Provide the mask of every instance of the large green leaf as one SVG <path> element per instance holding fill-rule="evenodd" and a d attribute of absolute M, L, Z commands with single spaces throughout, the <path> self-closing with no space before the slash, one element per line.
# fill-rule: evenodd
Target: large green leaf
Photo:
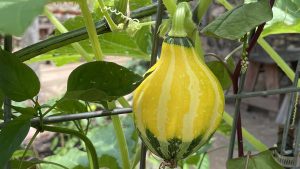
<path fill-rule="evenodd" d="M 241 169 L 245 168 L 250 169 L 283 169 L 283 167 L 278 164 L 273 157 L 271 152 L 268 150 L 252 156 L 252 155 L 235 159 L 234 159 L 227 161 L 227 169 Z M 247 166 L 247 162 L 248 160 L 248 164 Z"/>
<path fill-rule="evenodd" d="M 139 84 L 142 78 L 138 75 L 134 73 L 126 68 L 112 62 L 97 61 L 84 64 L 76 68 L 70 75 L 68 79 L 66 98 L 87 101 L 103 101 L 116 99 L 121 96 L 131 93 Z"/>
<path fill-rule="evenodd" d="M 34 18 L 43 12 L 44 6 L 48 0 L 1 0 L 0 3 L 0 33 L 13 35 L 20 36 L 32 22 Z"/>
<path fill-rule="evenodd" d="M 267 36 L 273 34 L 294 33 L 299 33 L 300 31 L 300 5 L 299 1 L 287 0 L 277 0 L 275 5 L 276 6 L 272 8 L 273 14 L 273 19 L 267 23 L 262 34 L 262 36 Z"/>
<path fill-rule="evenodd" d="M 33 97 L 37 95 L 40 89 L 40 84 L 39 80 L 37 76 L 32 69 L 25 64 L 20 61 L 16 56 L 10 53 L 0 49 L 0 88 L 6 96 L 15 101 L 22 101 L 33 98 Z"/>
<path fill-rule="evenodd" d="M 239 6 L 231 10 L 226 12 L 217 18 L 203 29 L 202 32 L 208 35 L 216 37 L 225 38 L 233 40 L 241 38 L 243 36 L 252 29 L 262 23 L 268 21 L 272 18 L 272 11 L 269 5 L 269 0 L 260 0 L 260 1 Z"/>
<path fill-rule="evenodd" d="M 0 160 L 0 168 L 4 168 L 4 166 L 9 160 L 13 154 L 15 150 L 17 150 L 29 131 L 30 125 L 30 116 L 21 116 L 7 123 L 2 129 L 0 133 Z"/>
<path fill-rule="evenodd" d="M 103 54 L 107 56 L 124 56 L 137 58 L 148 59 L 150 55 L 151 51 L 151 39 L 152 35 L 149 26 L 144 26 L 133 35 L 129 35 L 126 31 L 112 32 L 103 34 L 98 36 Z M 35 61 L 41 61 L 41 59 L 53 60 L 57 64 L 62 65 L 71 62 L 78 61 L 80 57 L 71 45 L 68 45 L 61 48 L 52 51 L 47 53 L 45 57 L 39 58 L 39 60 L 32 60 Z M 69 31 L 80 28 L 85 26 L 82 16 L 78 16 L 68 20 L 63 24 Z M 91 55 L 93 55 L 93 51 L 90 44 L 89 40 L 84 40 L 79 42 L 79 43 L 85 50 L 87 52 Z M 95 20 L 101 19 L 101 17 L 93 14 Z M 56 35 L 60 33 L 56 29 Z"/>

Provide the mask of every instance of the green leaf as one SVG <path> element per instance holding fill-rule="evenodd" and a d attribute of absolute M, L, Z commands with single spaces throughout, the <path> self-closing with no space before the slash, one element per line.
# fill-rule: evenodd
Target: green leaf
<path fill-rule="evenodd" d="M 86 63 L 76 68 L 70 75 L 68 79 L 67 92 L 65 98 L 81 100 L 86 101 L 103 101 L 116 99 L 121 96 L 131 93 L 139 84 L 142 78 L 138 75 L 127 69 L 126 68 L 112 62 L 96 61 L 94 62 Z"/>
<path fill-rule="evenodd" d="M 139 8 L 145 6 L 149 5 L 153 2 L 150 0 L 131 0 L 129 1 L 130 9 L 131 11 Z"/>
<path fill-rule="evenodd" d="M 277 0 L 275 5 L 276 6 L 272 8 L 273 14 L 273 19 L 266 24 L 261 36 L 266 36 L 274 34 L 293 33 L 299 33 L 300 31 L 300 3 L 295 1 L 289 0 Z"/>
<path fill-rule="evenodd" d="M 37 95 L 40 89 L 40 84 L 39 80 L 37 76 L 32 69 L 25 64 L 20 61 L 16 56 L 10 53 L 0 49 L 0 88 L 6 96 L 15 101 L 22 101 L 33 98 L 33 97 Z"/>
<path fill-rule="evenodd" d="M 21 113 L 23 115 L 31 116 L 32 118 L 32 116 L 36 115 L 36 110 L 32 107 L 22 107 L 12 106 L 13 109 L 19 113 Z"/>
<path fill-rule="evenodd" d="M 230 76 L 225 66 L 219 61 L 210 61 L 212 62 L 208 62 L 207 65 L 211 70 L 217 78 L 219 81 L 223 89 L 225 90 L 229 88 L 231 88 L 230 87 L 232 83 Z M 234 65 L 233 60 L 232 58 L 227 61 L 228 62 L 227 64 L 230 70 L 232 71 L 234 69 Z"/>
<path fill-rule="evenodd" d="M 67 166 L 68 169 L 88 169 L 88 161 L 87 157 L 86 152 L 79 150 L 76 148 L 72 148 L 74 149 L 70 149 L 67 153 L 63 155 L 59 154 L 51 156 L 46 157 L 45 160 L 50 162 L 54 162 L 60 165 Z M 59 166 L 50 164 L 42 164 L 42 168 L 45 169 L 63 169 Z"/>
<path fill-rule="evenodd" d="M 4 168 L 4 166 L 9 160 L 13 154 L 15 150 L 17 150 L 22 142 L 25 138 L 29 131 L 30 125 L 30 116 L 21 116 L 7 123 L 2 129 L 0 133 L 0 160 L 0 168 Z"/>
<path fill-rule="evenodd" d="M 51 61 L 57 66 L 62 66 L 66 64 L 71 63 L 79 62 L 81 60 L 82 56 L 74 53 L 75 54 L 46 54 L 40 55 L 36 57 L 32 58 L 29 60 L 25 62 L 25 63 L 29 64 L 39 62 L 47 61 Z"/>
<path fill-rule="evenodd" d="M 16 150 L 13 154 L 11 158 L 11 159 L 15 159 L 22 158 L 23 155 L 25 151 L 24 149 L 18 149 L 20 150 Z M 34 156 L 34 152 L 31 150 L 27 150 L 25 157 L 30 157 Z"/>
<path fill-rule="evenodd" d="M 111 122 L 107 125 L 91 129 L 88 134 L 88 136 L 93 143 L 96 149 L 97 153 L 99 159 L 103 158 L 108 159 L 107 155 L 114 158 L 108 158 L 110 159 L 110 163 L 108 162 L 103 163 L 99 160 L 99 164 L 103 167 L 106 167 L 112 169 L 121 169 L 122 164 L 121 155 L 119 151 L 118 142 L 117 144 L 116 134 L 113 126 Z M 122 121 L 123 130 L 125 134 L 126 140 L 126 142 L 128 146 L 129 153 L 129 157 L 134 158 L 134 155 L 138 144 L 138 136 L 135 130 L 135 127 L 133 123 L 133 118 L 132 120 L 131 116 L 125 116 L 127 117 L 121 119 Z M 115 165 L 115 168 L 111 167 Z M 102 165 L 106 164 L 106 166 Z"/>
<path fill-rule="evenodd" d="M 58 111 L 69 114 L 79 113 L 86 112 L 88 111 L 86 106 L 82 103 L 80 101 L 74 100 L 68 100 L 64 99 L 58 102 L 56 108 L 57 106 Z"/>
<path fill-rule="evenodd" d="M 283 169 L 283 167 L 278 164 L 273 157 L 271 152 L 268 150 L 266 151 L 264 151 L 256 155 L 252 155 L 244 157 L 234 159 L 227 161 L 227 169 L 237 169 L 237 168 L 241 169 L 245 168 L 250 169 Z M 248 157 L 248 165 L 246 165 L 247 159 Z"/>
<path fill-rule="evenodd" d="M 0 3 L 0 33 L 21 36 L 22 34 L 31 23 L 35 17 L 42 13 L 43 12 L 43 8 L 47 1 L 48 0 L 1 0 Z"/>
<path fill-rule="evenodd" d="M 230 136 L 232 129 L 232 127 L 227 123 L 223 120 L 222 119 L 221 123 L 217 129 L 217 130 L 219 133 L 224 135 L 225 137 Z"/>
<path fill-rule="evenodd" d="M 133 35 L 130 35 L 124 31 L 116 32 L 112 32 L 101 34 L 98 38 L 100 42 L 102 51 L 104 55 L 109 56 L 122 56 L 138 58 L 143 59 L 150 59 L 152 34 L 151 35 L 150 26 L 144 26 Z M 80 56 L 74 49 L 70 44 L 61 48 L 49 52 L 44 56 L 40 56 L 44 59 L 54 61 L 56 65 L 61 65 L 79 60 Z M 69 31 L 77 29 L 85 26 L 82 16 L 78 16 L 68 20 L 63 24 Z M 83 48 L 87 52 L 91 55 L 93 55 L 93 51 L 90 43 L 88 39 L 78 42 Z M 93 15 L 94 20 L 99 20 L 102 18 L 94 14 Z M 41 61 L 42 60 L 34 59 L 31 62 Z M 56 29 L 56 35 L 60 34 Z"/>
<path fill-rule="evenodd" d="M 268 0 L 261 0 L 254 3 L 244 4 L 226 12 L 217 18 L 211 23 L 205 27 L 205 28 L 201 31 L 207 35 L 216 37 L 229 39 L 233 40 L 241 38 L 243 36 L 252 29 L 262 23 L 268 21 L 272 18 L 272 11 L 270 8 Z"/>
<path fill-rule="evenodd" d="M 59 167 L 57 168 L 60 169 L 69 169 L 66 167 L 61 165 L 54 162 L 50 162 L 36 159 L 30 159 L 32 160 L 27 160 L 22 162 L 22 167 L 19 169 L 30 169 L 34 167 L 38 164 L 52 164 L 51 166 Z M 16 169 L 19 168 L 19 163 L 20 165 L 21 160 L 13 159 L 15 160 L 10 160 L 10 162 L 9 162 L 12 169 Z"/>

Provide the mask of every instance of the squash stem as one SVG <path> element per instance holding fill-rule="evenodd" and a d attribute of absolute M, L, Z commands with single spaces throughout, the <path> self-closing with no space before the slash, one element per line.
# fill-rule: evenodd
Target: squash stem
<path fill-rule="evenodd" d="M 176 37 L 186 37 L 188 35 L 186 30 L 185 27 L 185 20 L 189 17 L 191 17 L 191 13 L 190 8 L 188 3 L 184 2 L 180 3 L 179 3 L 175 13 L 172 19 L 172 25 L 171 29 L 169 33 L 169 36 Z"/>
<path fill-rule="evenodd" d="M 173 16 L 176 10 L 176 1 L 174 0 L 163 0 L 163 3 L 165 6 L 170 15 Z"/>

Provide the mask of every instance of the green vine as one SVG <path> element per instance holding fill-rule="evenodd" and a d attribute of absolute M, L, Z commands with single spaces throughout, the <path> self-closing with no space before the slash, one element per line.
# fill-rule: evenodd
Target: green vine
<path fill-rule="evenodd" d="M 243 137 L 257 150 L 260 151 L 264 151 L 268 149 L 268 147 L 259 140 L 244 128 L 242 128 Z M 232 127 L 233 118 L 226 112 L 223 113 L 223 118 L 226 123 Z"/>
<path fill-rule="evenodd" d="M 104 16 L 112 32 L 118 29 L 118 27 L 114 22 L 110 16 L 104 3 L 103 0 L 98 0 L 97 3 L 97 4 L 99 7 L 101 12 Z"/>
<path fill-rule="evenodd" d="M 126 169 L 130 169 L 130 164 L 128 148 L 126 141 L 126 139 L 124 133 L 122 129 L 121 121 L 119 117 L 120 116 L 111 116 L 111 117 L 116 134 L 117 139 L 119 147 L 121 154 L 121 156 L 123 164 L 123 168 Z M 116 108 L 115 102 L 108 102 L 108 108 L 111 110 Z"/>
<path fill-rule="evenodd" d="M 94 22 L 93 21 L 92 16 L 90 12 L 88 7 L 87 2 L 86 0 L 80 0 L 79 3 L 83 16 L 84 20 L 91 44 L 92 47 L 95 55 L 96 60 L 102 60 L 104 56 L 103 57 L 103 53 L 101 49 L 99 40 L 97 34 Z"/>
<path fill-rule="evenodd" d="M 88 138 L 87 136 L 82 133 L 75 130 L 73 130 L 65 128 L 50 126 L 43 126 L 43 129 L 46 131 L 48 131 L 62 133 L 68 134 L 76 136 L 82 140 L 85 144 L 87 151 L 89 162 L 90 168 L 93 169 L 99 169 L 98 159 L 97 156 L 96 151 L 92 143 Z"/>
<path fill-rule="evenodd" d="M 60 21 L 45 7 L 44 9 L 44 13 L 55 27 L 62 33 L 67 33 L 68 31 Z M 76 42 L 71 44 L 72 46 L 84 59 L 88 61 L 92 61 L 93 59 L 85 50 L 78 42 Z"/>

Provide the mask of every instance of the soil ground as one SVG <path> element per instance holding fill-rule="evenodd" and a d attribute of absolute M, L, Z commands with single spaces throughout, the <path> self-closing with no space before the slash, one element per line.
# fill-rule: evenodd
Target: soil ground
<path fill-rule="evenodd" d="M 271 147 L 276 143 L 277 137 L 277 125 L 275 122 L 275 118 L 277 114 L 257 110 L 255 111 L 248 111 L 242 108 L 242 118 L 243 126 L 248 129 L 251 133 L 268 146 Z M 56 67 L 52 65 L 40 64 L 39 69 L 39 74 L 42 88 L 40 98 L 43 102 L 50 98 L 62 96 L 61 95 L 65 92 L 66 88 L 67 77 L 73 69 L 81 64 L 77 63 L 75 64 L 69 64 L 62 67 Z M 210 169 L 224 169 L 227 167 L 225 166 L 228 152 L 229 139 L 219 134 L 215 134 L 215 140 L 209 154 L 210 164 Z M 128 59 L 124 58 L 108 58 L 109 61 L 116 61 L 121 64 L 127 63 Z M 227 104 L 226 111 L 232 114 L 234 112 L 234 108 L 233 104 Z"/>

